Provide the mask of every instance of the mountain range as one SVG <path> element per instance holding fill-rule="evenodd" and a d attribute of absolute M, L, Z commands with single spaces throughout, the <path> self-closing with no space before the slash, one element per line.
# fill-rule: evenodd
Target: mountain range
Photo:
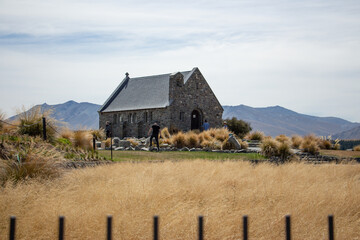
<path fill-rule="evenodd" d="M 32 108 L 40 106 L 44 112 L 50 109 L 53 109 L 52 117 L 59 121 L 66 123 L 69 128 L 73 130 L 84 129 L 99 129 L 99 119 L 98 112 L 100 105 L 84 102 L 78 103 L 74 101 L 69 101 L 62 104 L 50 105 L 45 103 L 41 105 L 37 105 Z M 14 116 L 9 119 L 14 120 L 18 116 Z"/>
<path fill-rule="evenodd" d="M 303 136 L 312 133 L 318 136 L 325 136 L 336 135 L 345 140 L 343 133 L 344 131 L 348 132 L 348 131 L 352 132 L 355 128 L 360 126 L 360 123 L 354 123 L 340 118 L 332 117 L 319 117 L 301 114 L 279 106 L 275 106 L 262 108 L 255 108 L 243 105 L 239 105 L 237 106 L 223 106 L 224 110 L 223 119 L 234 117 L 238 118 L 250 123 L 253 130 L 258 130 L 264 132 L 265 134 L 273 137 L 282 134 L 289 136 L 297 134 Z M 360 133 L 356 136 L 351 136 L 348 134 L 351 139 L 360 139 Z"/>
<path fill-rule="evenodd" d="M 279 106 L 266 107 L 262 108 L 255 108 L 244 105 L 236 106 L 223 106 L 224 110 L 223 119 L 235 117 L 250 123 L 253 130 L 261 131 L 270 136 L 274 137 L 283 134 L 290 136 L 295 134 L 303 136 L 312 133 L 319 136 L 328 136 L 332 135 L 333 139 L 337 138 L 342 139 L 360 139 L 360 123 L 356 123 L 335 117 L 319 117 L 301 114 Z M 78 103 L 74 101 L 69 101 L 63 104 L 49 105 L 45 103 L 37 106 L 41 106 L 43 110 L 53 109 L 53 117 L 58 120 L 67 123 L 70 129 L 97 129 L 99 126 L 99 120 L 98 111 L 102 105 L 85 102 Z M 9 119 L 14 120 L 16 116 Z"/>

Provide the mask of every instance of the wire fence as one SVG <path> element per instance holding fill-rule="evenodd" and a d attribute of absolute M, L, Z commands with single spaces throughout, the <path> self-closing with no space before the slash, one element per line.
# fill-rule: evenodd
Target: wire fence
<path fill-rule="evenodd" d="M 197 237 L 198 240 L 204 240 L 205 235 L 204 216 L 198 216 Z M 291 225 L 291 216 L 286 214 L 285 219 L 285 240 L 292 240 Z M 153 216 L 153 239 L 156 240 L 160 239 L 159 216 Z M 65 216 L 59 216 L 58 233 L 58 239 L 63 240 L 65 235 Z M 15 240 L 16 234 L 16 219 L 15 215 L 10 217 L 9 240 Z M 329 214 L 328 219 L 328 240 L 334 240 L 334 216 Z M 250 236 L 248 231 L 249 227 L 248 220 L 248 216 L 244 214 L 243 218 L 243 222 L 242 233 L 243 240 L 248 240 Z M 110 214 L 107 218 L 106 230 L 105 235 L 107 240 L 112 240 L 112 234 L 112 222 L 113 218 Z"/>

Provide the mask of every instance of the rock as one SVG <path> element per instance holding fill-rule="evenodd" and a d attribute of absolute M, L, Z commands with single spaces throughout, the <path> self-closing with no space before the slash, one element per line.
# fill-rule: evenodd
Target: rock
<path fill-rule="evenodd" d="M 190 151 L 189 148 L 185 147 L 181 149 L 179 150 L 181 151 Z"/>
<path fill-rule="evenodd" d="M 129 148 L 131 146 L 131 142 L 126 140 L 119 140 L 119 147 Z"/>
<path fill-rule="evenodd" d="M 120 140 L 121 142 L 120 138 L 116 137 L 115 136 L 112 140 L 112 144 L 116 146 L 116 147 L 120 147 Z"/>
<path fill-rule="evenodd" d="M 136 147 L 135 145 L 135 150 L 138 151 L 140 151 L 142 147 L 141 148 L 138 144 Z"/>
<path fill-rule="evenodd" d="M 124 150 L 124 147 L 116 147 L 117 148 L 113 149 L 117 151 Z"/>
<path fill-rule="evenodd" d="M 241 145 L 240 144 L 235 137 L 231 134 L 228 139 L 229 140 L 227 141 L 231 143 L 235 146 L 236 150 L 240 150 L 241 149 Z"/>
<path fill-rule="evenodd" d="M 194 148 L 192 148 L 188 151 L 196 151 L 196 149 Z"/>
<path fill-rule="evenodd" d="M 144 147 L 140 149 L 142 150 L 140 151 L 149 151 L 149 148 Z"/>

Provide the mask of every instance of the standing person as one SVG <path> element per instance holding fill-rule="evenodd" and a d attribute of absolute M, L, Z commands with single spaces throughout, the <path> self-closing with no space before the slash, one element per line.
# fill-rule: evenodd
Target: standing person
<path fill-rule="evenodd" d="M 228 129 L 228 126 L 226 120 L 223 124 L 223 128 Z"/>
<path fill-rule="evenodd" d="M 111 137 L 111 124 L 108 120 L 106 123 L 105 129 L 106 135 L 106 139 Z"/>
<path fill-rule="evenodd" d="M 208 122 L 206 118 L 205 121 L 203 125 L 203 130 L 205 131 L 209 129 L 210 127 L 209 123 Z"/>
<path fill-rule="evenodd" d="M 150 133 L 151 133 L 150 142 L 150 149 L 152 145 L 152 141 L 154 137 L 157 145 L 157 151 L 159 151 L 159 138 L 158 140 L 160 130 L 160 126 L 155 122 L 154 123 L 149 130 L 148 135 L 150 135 Z M 151 132 L 152 131 L 152 134 Z"/>

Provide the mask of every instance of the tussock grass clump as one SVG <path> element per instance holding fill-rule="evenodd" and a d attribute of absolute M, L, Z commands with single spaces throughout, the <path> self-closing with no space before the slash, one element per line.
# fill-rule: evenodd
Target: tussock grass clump
<path fill-rule="evenodd" d="M 103 128 L 99 128 L 101 129 L 96 129 L 90 130 L 90 132 L 95 139 L 99 141 L 105 139 L 106 136 L 105 131 Z"/>
<path fill-rule="evenodd" d="M 264 135 L 265 136 L 263 132 L 257 131 L 253 131 L 255 132 L 251 132 L 245 136 L 245 139 L 250 140 L 258 141 L 262 141 L 264 139 Z"/>
<path fill-rule="evenodd" d="M 134 147 L 138 145 L 139 144 L 137 140 L 136 142 L 136 139 L 132 138 L 130 138 L 126 140 L 129 141 L 132 147 L 133 146 Z"/>
<path fill-rule="evenodd" d="M 320 144 L 319 145 L 320 149 L 325 149 L 330 150 L 332 148 L 332 144 L 329 140 L 323 139 L 325 140 L 320 140 Z"/>
<path fill-rule="evenodd" d="M 280 142 L 278 146 L 278 155 L 283 161 L 285 160 L 292 155 L 291 147 L 290 146 L 289 142 Z"/>
<path fill-rule="evenodd" d="M 306 152 L 307 152 L 311 154 L 315 155 L 319 153 L 319 149 L 320 149 L 318 144 L 319 140 L 315 135 L 308 135 L 304 137 L 302 142 L 301 147 L 305 153 Z"/>
<path fill-rule="evenodd" d="M 74 146 L 77 147 L 81 148 L 85 150 L 91 150 L 92 148 L 92 136 L 90 132 L 86 130 L 79 130 L 74 132 L 73 143 Z"/>
<path fill-rule="evenodd" d="M 199 135 L 194 132 L 190 132 L 185 135 L 186 137 L 186 146 L 190 148 L 196 148 L 200 146 Z"/>
<path fill-rule="evenodd" d="M 17 160 L 0 160 L 0 182 L 2 186 L 7 182 L 11 182 L 15 184 L 21 181 L 32 179 L 42 180 L 47 179 L 51 179 L 59 176 L 61 171 L 59 167 L 55 165 L 54 161 L 55 160 L 45 156 L 44 157 L 45 153 L 41 154 L 37 153 L 36 154 L 30 151 L 23 156 Z"/>
<path fill-rule="evenodd" d="M 111 143 L 111 138 L 109 138 L 105 140 L 105 147 L 108 148 L 110 147 Z"/>
<path fill-rule="evenodd" d="M 2 121 L 4 121 L 6 117 L 4 113 L 0 110 L 0 133 L 2 131 L 4 124 Z"/>
<path fill-rule="evenodd" d="M 182 148 L 186 146 L 186 137 L 184 133 L 183 132 L 180 132 L 176 133 L 176 134 L 172 136 L 172 143 L 175 147 L 180 148 Z"/>
<path fill-rule="evenodd" d="M 262 154 L 267 157 L 277 156 L 278 154 L 279 142 L 271 138 L 265 138 L 262 142 L 260 146 Z"/>
<path fill-rule="evenodd" d="M 162 129 L 161 132 L 161 137 L 165 139 L 169 139 L 171 136 L 169 131 L 167 127 L 166 127 Z"/>
<path fill-rule="evenodd" d="M 301 136 L 297 135 L 293 135 L 291 138 L 291 144 L 293 148 L 298 149 L 299 149 L 302 143 L 303 139 Z"/>
<path fill-rule="evenodd" d="M 46 118 L 46 130 L 47 138 L 51 141 L 55 140 L 56 128 L 56 120 L 51 117 L 52 110 L 43 110 L 40 105 L 27 110 L 23 106 L 21 110 L 17 110 L 18 116 L 16 125 L 20 125 L 19 130 L 19 134 L 25 134 L 31 136 L 42 136 L 43 132 L 43 118 Z"/>
<path fill-rule="evenodd" d="M 65 127 L 61 129 L 60 133 L 60 137 L 63 138 L 67 139 L 71 141 L 73 140 L 74 136 L 74 131 L 73 131 L 70 129 L 66 127 Z"/>
<path fill-rule="evenodd" d="M 291 140 L 290 142 L 290 138 L 283 134 L 280 135 L 275 137 L 275 140 L 281 143 L 286 143 L 290 144 Z"/>
<path fill-rule="evenodd" d="M 354 146 L 353 151 L 360 151 L 360 145 L 356 145 L 358 146 Z"/>
<path fill-rule="evenodd" d="M 238 140 L 240 144 L 242 149 L 247 149 L 248 147 L 248 143 L 245 141 L 243 141 L 239 139 Z"/>
<path fill-rule="evenodd" d="M 284 216 L 289 213 L 294 217 L 293 232 L 297 239 L 325 239 L 327 229 L 327 216 L 333 213 L 335 217 L 335 239 L 359 239 L 360 188 L 359 184 L 360 172 L 360 164 L 333 164 L 315 165 L 299 163 L 292 163 L 278 166 L 267 164 L 259 164 L 255 166 L 246 162 L 224 162 L 200 161 L 190 161 L 155 163 L 123 163 L 71 171 L 58 179 L 44 183 L 33 182 L 29 184 L 19 184 L 15 187 L 7 185 L 1 189 L 0 200 L 0 239 L 8 239 L 9 229 L 9 216 L 14 215 L 22 222 L 16 230 L 16 239 L 57 239 L 58 214 L 65 215 L 65 239 L 103 239 L 106 232 L 106 215 L 113 215 L 113 239 L 152 239 L 153 215 L 159 215 L 161 239 L 195 239 L 197 235 L 197 216 L 204 214 L 206 239 L 242 239 L 242 215 L 247 214 L 250 220 L 249 235 L 253 239 L 285 239 Z"/>

